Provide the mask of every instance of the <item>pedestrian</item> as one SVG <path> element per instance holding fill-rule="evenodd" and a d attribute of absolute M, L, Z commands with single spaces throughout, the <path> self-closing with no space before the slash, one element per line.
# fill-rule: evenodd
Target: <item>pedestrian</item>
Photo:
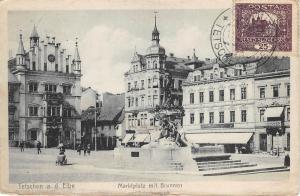
<path fill-rule="evenodd" d="M 19 145 L 21 153 L 22 152 L 24 152 L 24 141 L 22 140 Z"/>
<path fill-rule="evenodd" d="M 41 152 L 41 142 L 39 140 L 37 143 L 37 153 L 40 154 Z"/>
<path fill-rule="evenodd" d="M 87 148 L 86 144 L 85 146 L 84 144 L 84 156 L 86 156 Z"/>
<path fill-rule="evenodd" d="M 289 154 L 286 154 L 284 160 L 284 166 L 286 167 L 290 167 L 290 158 Z"/>
<path fill-rule="evenodd" d="M 91 149 L 90 144 L 88 144 L 87 147 L 87 151 L 88 155 L 90 155 Z"/>
<path fill-rule="evenodd" d="M 77 151 L 80 156 L 81 154 L 81 144 L 78 144 L 77 147 Z"/>

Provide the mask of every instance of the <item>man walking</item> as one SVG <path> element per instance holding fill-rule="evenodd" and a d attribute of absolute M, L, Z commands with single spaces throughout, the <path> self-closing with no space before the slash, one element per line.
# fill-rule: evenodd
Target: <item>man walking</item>
<path fill-rule="evenodd" d="M 41 142 L 39 140 L 37 143 L 37 153 L 40 154 L 41 152 Z"/>
<path fill-rule="evenodd" d="M 77 151 L 80 156 L 81 154 L 81 145 L 79 143 L 77 146 Z"/>

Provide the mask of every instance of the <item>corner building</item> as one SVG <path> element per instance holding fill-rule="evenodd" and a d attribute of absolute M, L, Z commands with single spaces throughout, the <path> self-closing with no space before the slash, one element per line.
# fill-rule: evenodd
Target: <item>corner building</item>
<path fill-rule="evenodd" d="M 185 111 L 185 115 L 183 121 L 183 127 L 187 135 L 187 139 L 195 143 L 202 145 L 211 145 L 220 144 L 224 145 L 225 152 L 237 152 L 238 148 L 244 145 L 247 147 L 247 152 L 267 152 L 272 153 L 272 150 L 279 147 L 280 153 L 284 150 L 289 150 L 289 117 L 290 105 L 289 92 L 290 66 L 289 58 L 272 58 L 260 66 L 254 58 L 252 61 L 247 61 L 242 64 L 237 63 L 230 66 L 226 66 L 215 60 L 211 60 L 193 71 L 189 75 L 183 86 L 183 104 Z"/>
<path fill-rule="evenodd" d="M 156 105 L 162 105 L 167 98 L 165 91 L 165 87 L 167 82 L 167 77 L 171 76 L 172 88 L 171 93 L 176 96 L 174 104 L 181 105 L 182 103 L 182 84 L 188 74 L 192 70 L 191 66 L 186 64 L 187 63 L 193 61 L 189 58 L 178 58 L 173 55 L 175 54 L 166 55 L 165 50 L 160 44 L 160 34 L 157 28 L 156 21 L 156 16 L 155 21 L 154 29 L 152 32 L 152 42 L 151 46 L 147 48 L 145 56 L 135 52 L 131 62 L 131 66 L 129 71 L 125 73 L 125 82 L 126 86 L 125 99 L 125 126 L 127 131 L 132 130 L 138 133 L 149 133 L 158 130 L 158 122 L 155 121 L 153 114 L 148 111 L 154 109 Z"/>
<path fill-rule="evenodd" d="M 80 84 L 81 78 L 81 62 L 78 49 L 77 40 L 76 43 L 74 56 L 68 54 L 66 50 L 61 48 L 61 44 L 55 42 L 55 37 L 46 37 L 45 41 L 41 41 L 35 25 L 30 37 L 30 48 L 25 52 L 21 33 L 20 35 L 18 51 L 15 58 L 9 60 L 8 64 L 10 73 L 17 79 L 19 86 L 18 92 L 9 94 L 9 99 L 17 103 L 17 110 L 9 112 L 16 117 L 18 122 L 18 129 L 9 129 L 10 140 L 15 142 L 24 141 L 29 144 L 34 144 L 34 142 L 39 141 L 46 147 L 52 147 L 57 146 L 60 142 L 68 146 L 73 147 L 76 142 L 80 143 L 81 133 L 81 128 L 80 119 L 81 111 L 80 107 L 81 93 L 81 88 Z"/>

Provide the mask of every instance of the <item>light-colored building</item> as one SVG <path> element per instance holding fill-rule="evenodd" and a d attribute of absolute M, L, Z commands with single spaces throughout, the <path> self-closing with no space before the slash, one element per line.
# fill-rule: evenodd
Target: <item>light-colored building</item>
<path fill-rule="evenodd" d="M 91 144 L 92 148 L 95 148 L 95 136 L 98 135 L 96 140 L 97 144 L 97 150 L 109 150 L 113 149 L 117 144 L 117 130 L 121 131 L 120 133 L 121 135 L 124 127 L 124 93 L 120 94 L 114 94 L 106 92 L 104 93 L 99 93 L 95 90 L 90 87 L 83 89 L 82 98 L 82 105 L 87 109 L 82 110 L 82 119 L 81 123 L 82 127 L 82 144 L 84 145 Z M 95 133 L 95 124 L 97 128 Z M 96 111 L 94 110 L 96 105 Z M 95 122 L 95 118 L 97 119 Z"/>
<path fill-rule="evenodd" d="M 189 74 L 188 78 L 183 85 L 183 104 L 185 111 L 183 126 L 188 138 L 193 142 L 205 145 L 210 144 L 224 144 L 226 152 L 234 152 L 243 144 L 247 146 L 247 150 L 251 152 L 271 151 L 272 145 L 272 138 L 275 138 L 276 133 L 272 135 L 268 133 L 270 128 L 278 130 L 285 129 L 285 132 L 280 132 L 282 144 L 280 149 L 289 148 L 289 125 L 288 121 L 289 111 L 289 97 L 286 92 L 289 92 L 289 59 L 285 58 L 280 59 L 276 58 L 272 58 L 264 64 L 258 66 L 257 61 L 247 62 L 230 66 L 226 66 L 214 60 L 207 62 Z M 277 111 L 277 118 L 272 118 L 264 117 L 263 111 L 267 111 L 268 115 L 275 114 L 272 110 Z M 264 92 L 264 96 L 259 94 Z"/>
<path fill-rule="evenodd" d="M 19 124 L 19 128 L 10 130 L 11 139 L 18 140 L 22 140 L 31 143 L 34 141 L 40 141 L 43 146 L 51 147 L 56 146 L 60 143 L 67 145 L 74 146 L 76 142 L 80 142 L 81 136 L 80 114 L 81 114 L 80 102 L 81 96 L 81 62 L 78 49 L 77 40 L 76 43 L 74 56 L 69 55 L 65 49 L 61 48 L 61 44 L 55 42 L 55 36 L 51 40 L 48 35 L 45 40 L 41 42 L 35 26 L 30 36 L 30 45 L 28 51 L 24 49 L 22 34 L 20 34 L 19 45 L 17 53 L 15 58 L 9 60 L 8 65 L 10 71 L 19 83 L 19 88 L 18 92 L 10 95 L 15 97 L 9 99 L 18 100 L 18 110 L 16 110 Z"/>
<path fill-rule="evenodd" d="M 158 129 L 158 122 L 155 121 L 153 113 L 149 112 L 158 105 L 162 105 L 169 96 L 166 92 L 165 89 L 168 78 L 170 78 L 172 88 L 170 93 L 175 96 L 174 105 L 182 105 L 182 84 L 191 70 L 193 65 L 186 65 L 194 61 L 188 57 L 189 58 L 178 58 L 171 54 L 167 56 L 164 48 L 160 44 L 160 34 L 157 28 L 155 16 L 155 22 L 154 29 L 152 32 L 152 44 L 146 49 L 146 53 L 144 55 L 138 54 L 135 50 L 131 63 L 130 70 L 125 73 L 125 83 L 126 87 L 125 98 L 125 118 L 126 130 L 134 131 L 137 133 L 148 133 Z M 197 61 L 199 60 L 193 59 Z"/>

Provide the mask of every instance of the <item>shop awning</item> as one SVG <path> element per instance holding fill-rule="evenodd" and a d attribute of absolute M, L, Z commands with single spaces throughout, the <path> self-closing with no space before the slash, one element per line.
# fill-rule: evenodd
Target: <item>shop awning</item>
<path fill-rule="evenodd" d="M 269 107 L 271 108 L 267 108 L 265 112 L 265 117 L 268 118 L 277 118 L 281 117 L 282 113 L 283 113 L 283 109 L 285 108 L 282 107 Z"/>
<path fill-rule="evenodd" d="M 135 138 L 134 138 L 133 142 L 149 142 L 149 139 L 150 135 L 148 134 L 135 134 Z"/>
<path fill-rule="evenodd" d="M 245 133 L 234 133 L 230 132 L 232 133 L 204 133 L 190 134 L 186 134 L 185 136 L 188 141 L 192 143 L 205 144 L 246 144 L 249 140 L 253 134 L 252 131 L 250 134 L 249 132 Z"/>
<path fill-rule="evenodd" d="M 122 143 L 126 143 L 125 144 L 129 142 L 133 137 L 134 134 L 126 134 L 122 141 Z"/>

